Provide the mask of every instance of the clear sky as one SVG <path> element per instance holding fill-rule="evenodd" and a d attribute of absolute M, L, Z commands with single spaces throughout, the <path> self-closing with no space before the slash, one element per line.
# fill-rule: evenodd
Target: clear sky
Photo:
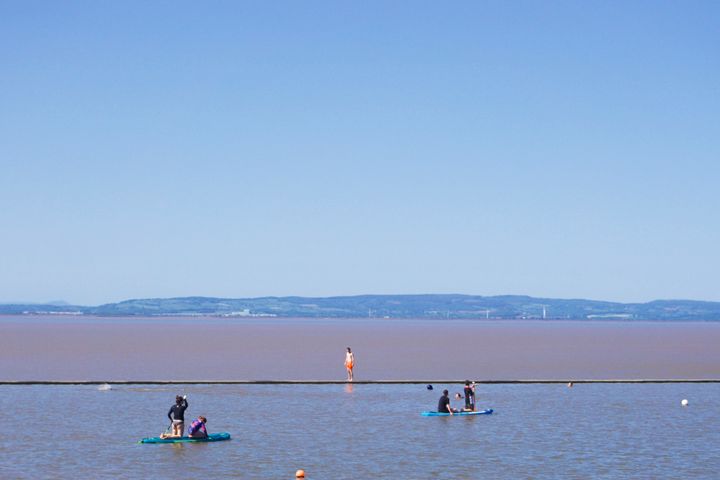
<path fill-rule="evenodd" d="M 507 294 L 630 301 L 677 298 L 719 300 L 720 253 L 720 1 L 471 1 L 467 2 L 407 1 L 0 1 L 0 301 L 64 301 L 91 305 L 131 298 L 197 295 L 235 297 L 278 295 L 328 296 L 374 293 L 428 293 Z"/>

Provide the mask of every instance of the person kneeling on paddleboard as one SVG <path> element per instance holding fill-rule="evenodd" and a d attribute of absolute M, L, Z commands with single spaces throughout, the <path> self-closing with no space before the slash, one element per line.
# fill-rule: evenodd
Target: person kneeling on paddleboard
<path fill-rule="evenodd" d="M 182 396 L 176 395 L 176 403 L 169 409 L 168 416 L 171 422 L 172 430 L 172 435 L 165 435 L 165 437 L 171 436 L 174 437 L 180 437 L 183 435 L 184 427 L 184 411 L 188 408 L 187 395 L 180 397 Z"/>
<path fill-rule="evenodd" d="M 199 416 L 195 421 L 193 421 L 188 429 L 188 436 L 194 438 L 207 438 L 208 434 L 205 424 L 207 423 L 207 419 L 203 416 Z"/>
<path fill-rule="evenodd" d="M 447 389 L 443 390 L 443 394 L 440 398 L 438 404 L 437 411 L 440 413 L 448 413 L 452 415 L 457 412 L 452 408 L 450 404 L 449 393 Z"/>

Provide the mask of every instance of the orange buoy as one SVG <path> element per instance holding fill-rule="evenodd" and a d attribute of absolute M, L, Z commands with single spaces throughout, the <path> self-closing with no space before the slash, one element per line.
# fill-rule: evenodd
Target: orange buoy
<path fill-rule="evenodd" d="M 305 478 L 305 474 L 304 470 L 300 469 L 296 471 L 295 477 L 298 478 Z"/>

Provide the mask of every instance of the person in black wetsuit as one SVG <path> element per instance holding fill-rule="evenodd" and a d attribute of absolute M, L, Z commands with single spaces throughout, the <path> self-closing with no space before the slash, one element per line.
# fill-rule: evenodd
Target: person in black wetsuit
<path fill-rule="evenodd" d="M 168 416 L 172 424 L 172 434 L 168 436 L 178 437 L 182 437 L 184 429 L 184 414 L 186 409 L 188 408 L 187 395 L 181 397 L 179 394 L 176 398 L 176 403 L 169 409 Z"/>
<path fill-rule="evenodd" d="M 465 405 L 464 411 L 475 411 L 475 382 L 471 382 L 468 380 L 466 380 L 464 389 Z"/>
<path fill-rule="evenodd" d="M 439 398 L 437 410 L 440 413 L 448 413 L 452 415 L 456 412 L 450 405 L 449 393 L 448 390 L 443 390 L 443 395 Z"/>

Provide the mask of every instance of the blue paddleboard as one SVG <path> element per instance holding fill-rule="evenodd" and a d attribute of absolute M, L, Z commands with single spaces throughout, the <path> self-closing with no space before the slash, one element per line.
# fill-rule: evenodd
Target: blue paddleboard
<path fill-rule="evenodd" d="M 155 437 L 145 438 L 137 443 L 193 443 L 212 442 L 230 440 L 231 438 L 230 434 L 224 432 L 222 433 L 215 433 L 209 434 L 207 438 L 186 437 L 188 436 L 165 438 Z"/>
<path fill-rule="evenodd" d="M 458 412 L 453 414 L 453 416 L 459 416 L 481 415 L 492 414 L 494 409 L 485 409 L 487 410 L 464 412 Z M 421 413 L 422 416 L 450 416 L 450 413 L 444 413 L 433 411 L 426 411 Z"/>

